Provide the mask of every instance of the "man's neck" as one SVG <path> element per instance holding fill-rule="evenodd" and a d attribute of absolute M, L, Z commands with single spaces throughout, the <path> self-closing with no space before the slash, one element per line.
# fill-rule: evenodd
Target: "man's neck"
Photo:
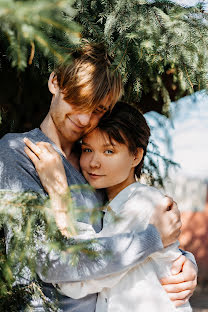
<path fill-rule="evenodd" d="M 61 151 L 65 157 L 68 161 L 71 161 L 72 153 L 72 149 L 74 144 L 66 140 L 57 129 L 55 126 L 53 121 L 50 115 L 48 113 L 47 115 L 43 121 L 40 126 L 40 128 L 45 135 L 52 141 L 53 141 L 56 145 Z"/>

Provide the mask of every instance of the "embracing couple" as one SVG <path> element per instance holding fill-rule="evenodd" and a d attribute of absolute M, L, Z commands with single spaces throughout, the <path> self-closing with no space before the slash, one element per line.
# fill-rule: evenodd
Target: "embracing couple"
<path fill-rule="evenodd" d="M 8 134 L 0 140 L 0 159 L 1 177 L 0 188 L 18 191 L 33 191 L 50 196 L 55 219 L 60 232 L 67 238 L 71 236 L 68 230 L 70 222 L 63 197 L 67 192 L 68 186 L 76 184 L 80 185 L 88 183 L 97 190 L 74 192 L 72 196 L 77 205 L 89 208 L 98 207 L 108 204 L 107 208 L 103 213 L 103 218 L 94 224 L 89 224 L 90 220 L 86 215 L 76 224 L 80 231 L 73 241 L 94 238 L 94 247 L 99 253 L 99 257 L 91 258 L 82 253 L 76 266 L 70 264 L 70 254 L 59 252 L 47 254 L 47 270 L 43 270 L 46 258 L 44 252 L 37 261 L 37 270 L 44 295 L 56 302 L 60 311 L 89 312 L 120 311 L 147 312 L 192 311 L 188 301 L 196 285 L 197 268 L 192 254 L 179 250 L 177 241 L 181 228 L 180 216 L 177 206 L 170 198 L 163 195 L 156 189 L 138 183 L 150 135 L 150 130 L 143 115 L 136 109 L 126 103 L 118 102 L 122 94 L 122 85 L 120 76 L 111 69 L 111 61 L 102 45 L 94 45 L 86 44 L 77 54 L 72 64 L 59 66 L 50 76 L 48 85 L 53 97 L 49 111 L 39 128 L 20 134 Z M 33 311 L 45 311 L 40 303 L 33 300 Z M 115 224 L 113 216 L 119 217 Z"/>

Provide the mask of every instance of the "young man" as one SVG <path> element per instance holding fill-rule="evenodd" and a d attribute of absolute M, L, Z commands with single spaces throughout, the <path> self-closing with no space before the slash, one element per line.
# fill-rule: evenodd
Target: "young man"
<path fill-rule="evenodd" d="M 110 110 L 120 97 L 122 92 L 121 76 L 112 71 L 110 60 L 102 46 L 87 45 L 77 54 L 73 64 L 59 67 L 49 78 L 49 89 L 52 94 L 51 106 L 47 115 L 40 126 L 40 129 L 35 129 L 27 133 L 19 134 L 8 134 L 0 140 L 0 163 L 1 177 L 0 188 L 21 191 L 31 190 L 44 194 L 44 191 L 34 167 L 24 152 L 23 138 L 27 137 L 34 142 L 43 141 L 51 143 L 61 156 L 64 164 L 69 185 L 87 183 L 79 170 L 79 161 L 75 146 L 76 141 L 96 126 L 103 114 Z M 103 276 L 124 270 L 147 257 L 152 253 L 172 243 L 177 239 L 180 232 L 180 219 L 177 207 L 173 201 L 167 198 L 167 202 L 162 204 L 157 210 L 157 216 L 153 216 L 152 221 L 145 232 L 118 235 L 111 237 L 98 239 L 93 247 L 100 253 L 99 259 L 89 259 L 85 254 L 81 255 L 77 266 L 70 266 L 70 254 L 63 258 L 61 252 L 48 254 L 44 250 L 37 261 L 37 271 L 43 283 L 43 290 L 46 296 L 58 301 L 60 311 L 94 312 L 97 295 L 93 294 L 81 299 L 76 300 L 60 295 L 51 284 L 67 281 L 80 281 Z M 192 293 L 196 283 L 196 270 L 191 261 L 181 256 L 175 264 L 176 274 L 164 282 L 166 290 L 170 293 L 170 298 L 178 304 L 183 303 Z M 100 193 L 86 192 L 73 193 L 77 206 L 91 207 L 101 204 Z M 41 303 L 33 302 L 33 311 L 43 311 Z M 41 269 L 46 259 L 46 255 L 49 260 L 47 273 Z M 95 224 L 94 228 L 98 233 L 101 229 L 101 224 Z M 111 257 L 105 257 L 106 251 L 111 252 Z M 90 222 L 85 215 L 83 222 Z M 26 283 L 29 276 L 25 276 Z M 166 209 L 170 206 L 171 210 Z"/>

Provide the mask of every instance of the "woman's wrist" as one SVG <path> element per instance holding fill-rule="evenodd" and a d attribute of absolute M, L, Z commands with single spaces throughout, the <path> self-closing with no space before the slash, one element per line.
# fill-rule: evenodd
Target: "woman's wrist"
<path fill-rule="evenodd" d="M 62 195 L 55 193 L 54 192 L 52 196 L 50 196 L 51 202 L 51 204 L 53 211 L 54 216 L 57 226 L 62 234 L 63 235 L 67 237 L 70 237 L 77 234 L 72 220 L 70 214 L 68 210 L 68 206 L 70 205 L 70 196 L 67 188 L 67 191 Z"/>
<path fill-rule="evenodd" d="M 59 197 L 63 197 L 63 198 L 67 195 L 68 191 L 68 188 L 69 190 L 67 183 L 66 185 L 58 186 L 53 186 L 52 188 L 48 188 L 47 191 L 49 195 L 49 197 L 55 199 Z"/>

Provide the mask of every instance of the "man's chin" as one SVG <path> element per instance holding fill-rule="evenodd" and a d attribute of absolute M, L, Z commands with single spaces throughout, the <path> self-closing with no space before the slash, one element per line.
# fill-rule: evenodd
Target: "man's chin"
<path fill-rule="evenodd" d="M 66 134 L 62 132 L 61 134 L 68 142 L 72 144 L 76 142 L 81 139 L 83 135 L 82 133 L 78 133 L 74 131 L 70 131 L 70 135 L 67 134 L 66 136 Z"/>

